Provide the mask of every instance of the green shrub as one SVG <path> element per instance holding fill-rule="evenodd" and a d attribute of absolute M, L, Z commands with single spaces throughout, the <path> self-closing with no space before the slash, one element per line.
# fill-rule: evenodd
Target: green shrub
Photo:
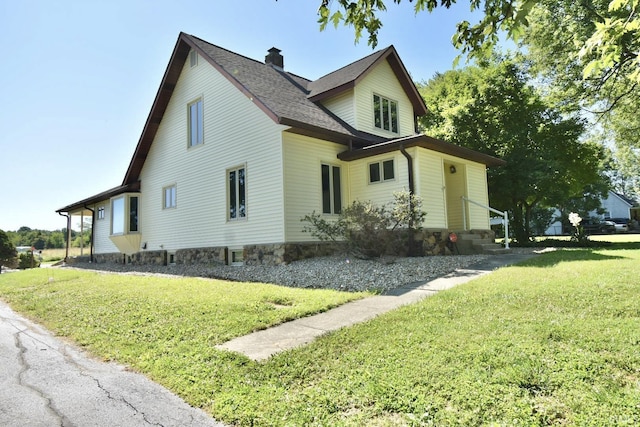
<path fill-rule="evenodd" d="M 322 241 L 345 242 L 349 252 L 360 258 L 369 259 L 389 255 L 416 255 L 412 247 L 413 235 L 420 228 L 426 214 L 421 210 L 422 204 L 421 198 L 404 191 L 394 193 L 394 201 L 378 207 L 371 202 L 354 201 L 351 205 L 344 208 L 338 218 L 334 220 L 329 220 L 314 211 L 300 220 L 309 223 L 302 229 Z"/>
<path fill-rule="evenodd" d="M 25 269 L 39 267 L 41 262 L 30 252 L 24 252 L 19 254 L 18 261 L 18 269 Z"/>

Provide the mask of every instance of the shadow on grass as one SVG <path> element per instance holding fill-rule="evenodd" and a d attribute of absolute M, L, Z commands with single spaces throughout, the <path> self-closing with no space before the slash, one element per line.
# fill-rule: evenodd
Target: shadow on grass
<path fill-rule="evenodd" d="M 547 252 L 541 255 L 518 264 L 519 266 L 536 267 L 552 267 L 562 262 L 583 261 L 602 261 L 626 259 L 626 257 L 617 255 L 608 255 L 596 252 L 592 249 L 562 249 L 557 251 Z"/>

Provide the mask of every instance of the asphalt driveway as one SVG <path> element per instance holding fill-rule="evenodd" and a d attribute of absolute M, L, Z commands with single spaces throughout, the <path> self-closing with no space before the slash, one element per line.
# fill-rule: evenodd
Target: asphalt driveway
<path fill-rule="evenodd" d="M 0 302 L 0 426 L 6 427 L 21 426 L 123 426 L 222 426 L 202 411 L 191 407 L 166 389 L 143 376 L 129 371 L 117 364 L 100 362 L 89 357 L 81 350 L 53 336 L 49 332 L 12 311 L 6 304 Z"/>

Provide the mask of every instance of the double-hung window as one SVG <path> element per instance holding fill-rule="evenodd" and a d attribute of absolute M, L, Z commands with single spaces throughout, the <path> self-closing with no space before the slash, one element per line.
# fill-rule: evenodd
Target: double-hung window
<path fill-rule="evenodd" d="M 246 189 L 246 170 L 244 165 L 227 171 L 228 191 L 228 220 L 237 220 L 246 219 L 247 213 L 246 202 L 247 204 Z"/>
<path fill-rule="evenodd" d="M 377 162 L 369 164 L 369 182 L 372 183 L 394 180 L 395 179 L 394 168 L 394 160 L 384 160 L 386 161 Z"/>
<path fill-rule="evenodd" d="M 177 189 L 176 185 L 172 185 L 163 188 L 163 208 L 166 209 L 175 208 L 177 205 Z"/>
<path fill-rule="evenodd" d="M 321 171 L 322 197 L 322 208 L 324 214 L 340 214 L 342 201 L 341 198 L 341 190 L 340 167 L 326 164 L 321 164 Z"/>
<path fill-rule="evenodd" d="M 204 143 L 203 111 L 203 102 L 202 98 L 200 98 L 188 104 L 188 146 L 191 147 Z"/>
<path fill-rule="evenodd" d="M 398 106 L 397 102 L 383 97 L 379 95 L 373 94 L 374 114 L 374 123 L 375 127 L 381 129 L 394 133 L 398 133 Z"/>

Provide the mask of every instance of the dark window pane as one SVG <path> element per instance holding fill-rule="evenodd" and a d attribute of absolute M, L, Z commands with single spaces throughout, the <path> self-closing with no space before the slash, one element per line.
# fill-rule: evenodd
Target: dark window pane
<path fill-rule="evenodd" d="M 229 174 L 229 219 L 235 219 L 237 215 L 236 216 L 237 209 L 236 211 L 237 206 L 236 189 L 236 171 L 230 171 Z"/>
<path fill-rule="evenodd" d="M 389 120 L 390 115 L 389 108 L 389 100 L 385 99 L 382 99 L 382 107 L 383 113 L 382 111 L 383 119 L 383 129 L 388 130 L 390 129 Z"/>
<path fill-rule="evenodd" d="M 246 208 L 245 185 L 245 172 L 244 168 L 238 170 L 238 203 L 239 201 L 238 210 L 238 216 L 243 218 L 246 217 Z"/>
<path fill-rule="evenodd" d="M 380 170 L 379 163 L 374 163 L 369 165 L 370 181 L 371 182 L 379 182 L 380 180 Z"/>
<path fill-rule="evenodd" d="M 390 180 L 394 179 L 394 164 L 393 160 L 390 160 L 383 162 L 383 168 L 384 180 Z"/>
<path fill-rule="evenodd" d="M 341 214 L 341 196 L 340 173 L 340 167 L 333 167 L 333 187 L 334 209 L 333 213 L 337 214 Z"/>
<path fill-rule="evenodd" d="M 322 197 L 323 213 L 331 213 L 331 199 L 330 176 L 330 169 L 328 165 L 322 165 L 321 175 L 322 187 Z"/>
<path fill-rule="evenodd" d="M 134 232 L 138 232 L 138 197 L 130 197 L 129 202 L 129 231 Z"/>
<path fill-rule="evenodd" d="M 398 126 L 397 107 L 397 103 L 392 101 L 390 102 L 391 112 L 391 131 L 395 133 L 399 132 L 398 131 Z"/>
<path fill-rule="evenodd" d="M 382 127 L 381 120 L 381 103 L 380 98 L 377 94 L 373 96 L 374 106 L 374 121 L 375 127 L 380 128 Z"/>

